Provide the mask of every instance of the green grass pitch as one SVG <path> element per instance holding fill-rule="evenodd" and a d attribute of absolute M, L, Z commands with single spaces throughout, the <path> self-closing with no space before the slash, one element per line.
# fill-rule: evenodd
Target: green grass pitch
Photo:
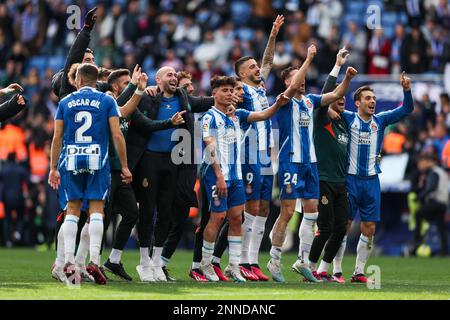
<path fill-rule="evenodd" d="M 381 289 L 368 289 L 364 284 L 352 284 L 348 281 L 354 265 L 354 256 L 346 256 L 343 265 L 347 283 L 343 285 L 334 283 L 305 284 L 300 281 L 300 276 L 290 271 L 290 266 L 295 260 L 295 254 L 287 253 L 283 255 L 283 268 L 287 283 L 281 284 L 270 281 L 266 283 L 257 282 L 237 283 L 195 283 L 187 275 L 193 253 L 186 251 L 177 251 L 169 265 L 170 272 L 178 281 L 174 283 L 140 283 L 135 268 L 139 260 L 138 250 L 126 250 L 123 257 L 124 266 L 133 278 L 133 282 L 128 283 L 108 274 L 111 279 L 105 287 L 89 283 L 84 284 L 78 289 L 72 289 L 51 279 L 50 268 L 54 258 L 53 252 L 40 253 L 30 249 L 0 249 L 0 299 L 152 299 L 181 299 L 198 300 L 213 299 L 246 300 L 311 299 L 450 299 L 450 258 L 434 258 L 428 259 L 414 258 L 374 257 L 370 259 L 368 265 L 378 265 L 381 271 Z M 268 273 L 264 265 L 268 258 L 268 254 L 262 254 L 260 260 L 262 269 Z"/>

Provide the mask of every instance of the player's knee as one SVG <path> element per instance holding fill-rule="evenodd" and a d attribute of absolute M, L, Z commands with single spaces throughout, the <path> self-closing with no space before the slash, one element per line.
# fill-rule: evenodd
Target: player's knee
<path fill-rule="evenodd" d="M 260 205 L 259 200 L 249 200 L 251 201 L 247 201 L 245 205 L 245 211 L 253 215 L 258 215 L 260 211 Z"/>
<path fill-rule="evenodd" d="M 228 219 L 230 227 L 240 227 L 242 224 L 242 216 L 240 215 L 236 215 L 228 217 Z"/>

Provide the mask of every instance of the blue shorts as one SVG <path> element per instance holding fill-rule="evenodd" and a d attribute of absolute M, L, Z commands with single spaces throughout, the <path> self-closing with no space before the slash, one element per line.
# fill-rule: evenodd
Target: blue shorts
<path fill-rule="evenodd" d="M 281 200 L 288 199 L 319 199 L 320 195 L 320 188 L 318 171 L 316 163 L 306 164 L 279 161 L 279 174 L 280 198 Z"/>
<path fill-rule="evenodd" d="M 65 185 L 66 177 L 66 172 L 65 167 L 60 167 L 58 170 L 60 174 L 60 186 L 58 189 L 58 198 L 60 210 L 67 210 L 68 196 L 64 188 L 62 187 Z M 83 200 L 81 211 L 83 211 L 87 212 L 89 207 L 89 204 L 87 200 Z"/>
<path fill-rule="evenodd" d="M 208 199 L 209 203 L 209 212 L 225 212 L 229 209 L 244 204 L 246 200 L 245 199 L 245 195 L 244 186 L 242 180 L 238 180 L 226 181 L 227 189 L 227 197 L 218 197 L 216 190 L 216 177 L 214 173 L 211 169 L 208 169 L 202 179 L 204 184 Z"/>
<path fill-rule="evenodd" d="M 61 186 L 68 201 L 77 200 L 106 200 L 109 194 L 110 184 L 111 183 L 109 166 L 100 170 L 96 170 L 92 173 L 86 172 L 73 174 L 75 173 L 72 171 L 61 172 L 61 176 L 64 172 L 65 177 L 61 179 Z"/>
<path fill-rule="evenodd" d="M 360 213 L 361 221 L 380 222 L 380 206 L 381 202 L 380 195 L 381 197 L 380 184 L 378 175 L 371 177 L 360 177 L 353 175 L 347 175 L 346 183 L 349 201 L 349 219 L 353 221 L 357 213 Z"/>
<path fill-rule="evenodd" d="M 243 182 L 245 187 L 245 191 L 246 201 L 253 200 L 272 200 L 273 175 L 261 175 L 261 166 L 258 164 L 242 164 L 242 170 Z"/>

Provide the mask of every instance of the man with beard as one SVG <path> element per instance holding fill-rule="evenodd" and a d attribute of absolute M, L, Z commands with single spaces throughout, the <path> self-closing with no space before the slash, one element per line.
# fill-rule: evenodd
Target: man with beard
<path fill-rule="evenodd" d="M 140 265 L 136 267 L 142 281 L 147 281 L 152 278 L 158 281 L 166 281 L 160 257 L 164 243 L 167 237 L 174 205 L 185 207 L 198 206 L 194 188 L 197 172 L 197 168 L 194 161 L 194 125 L 193 112 L 206 112 L 213 104 L 213 97 L 195 97 L 188 95 L 184 89 L 177 87 L 178 82 L 175 70 L 171 67 L 161 67 L 156 74 L 156 81 L 160 92 L 155 96 L 144 96 L 138 107 L 143 114 L 154 120 L 163 120 L 171 118 L 175 113 L 185 110 L 187 111 L 183 117 L 186 123 L 181 127 L 187 130 L 186 135 L 182 136 L 181 143 L 177 144 L 172 138 L 175 128 L 155 132 L 150 135 L 141 133 L 132 121 L 129 127 L 127 139 L 129 166 L 136 176 L 134 187 L 139 205 L 139 216 L 138 231 L 140 235 Z M 154 262 L 152 266 L 149 254 L 149 250 L 152 240 L 155 208 L 158 212 L 158 218 L 163 220 L 167 227 L 161 227 L 155 237 L 152 257 Z M 179 161 L 177 165 L 173 160 Z"/>

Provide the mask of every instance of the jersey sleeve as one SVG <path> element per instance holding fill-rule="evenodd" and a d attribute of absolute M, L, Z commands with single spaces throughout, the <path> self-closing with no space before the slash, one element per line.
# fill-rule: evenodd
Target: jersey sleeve
<path fill-rule="evenodd" d="M 322 95 L 312 94 L 307 95 L 307 97 L 312 101 L 314 109 L 316 109 L 320 107 L 321 103 Z"/>
<path fill-rule="evenodd" d="M 204 139 L 213 136 L 212 130 L 216 130 L 216 126 L 214 118 L 211 114 L 207 113 L 203 116 L 202 121 L 202 138 Z"/>
<path fill-rule="evenodd" d="M 355 113 L 350 111 L 345 110 L 341 115 L 341 116 L 344 120 L 347 125 L 351 125 L 350 124 L 353 120 L 355 117 Z"/>
<path fill-rule="evenodd" d="M 377 114 L 377 116 L 381 122 L 381 124 L 385 127 L 390 124 L 396 123 L 401 120 L 413 111 L 414 105 L 411 90 L 404 92 L 404 96 L 403 103 L 398 107 L 392 110 L 387 111 Z"/>
<path fill-rule="evenodd" d="M 120 113 L 118 105 L 115 99 L 112 97 L 108 95 L 105 95 L 105 99 L 107 102 L 109 107 L 108 108 L 108 118 L 115 117 L 120 117 Z"/>
<path fill-rule="evenodd" d="M 243 122 L 247 122 L 248 116 L 249 118 L 250 112 L 248 110 L 242 109 L 237 109 L 235 113 L 237 117 L 238 117 L 241 123 Z"/>
<path fill-rule="evenodd" d="M 55 115 L 55 120 L 64 120 L 64 102 L 62 101 L 60 101 L 57 108 Z"/>

